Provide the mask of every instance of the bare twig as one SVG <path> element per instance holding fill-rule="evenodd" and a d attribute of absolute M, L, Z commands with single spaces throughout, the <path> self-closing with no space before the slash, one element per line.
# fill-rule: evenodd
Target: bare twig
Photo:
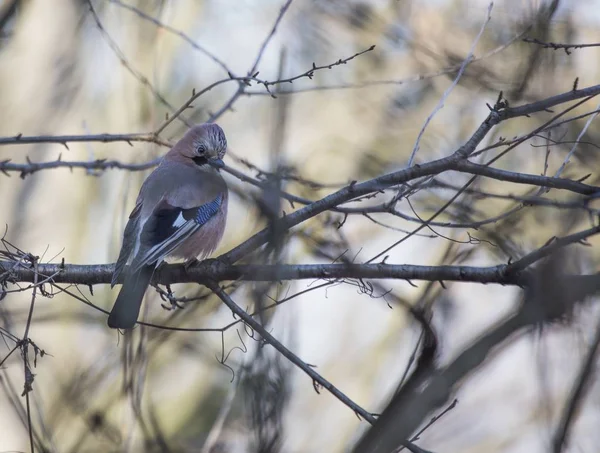
<path fill-rule="evenodd" d="M 419 149 L 421 139 L 427 127 L 437 112 L 443 108 L 446 100 L 450 95 L 452 91 L 458 83 L 468 65 L 471 61 L 476 47 L 487 25 L 491 19 L 491 13 L 493 6 L 493 1 L 488 5 L 487 16 L 481 27 L 479 32 L 474 40 L 466 57 L 461 65 L 453 82 L 445 91 L 432 112 L 426 119 L 418 135 L 414 146 L 408 161 L 407 166 L 412 166 L 416 155 Z"/>
<path fill-rule="evenodd" d="M 252 76 L 255 72 L 269 43 L 272 39 L 275 34 L 280 23 L 290 6 L 293 0 L 286 0 L 285 4 L 281 8 L 275 21 L 270 31 L 265 39 L 261 45 L 254 62 L 251 68 L 248 72 L 248 76 Z"/>
<path fill-rule="evenodd" d="M 277 95 L 292 95 L 311 92 L 320 91 L 351 90 L 385 86 L 396 86 L 408 83 L 431 79 L 444 75 L 454 73 L 460 69 L 463 63 L 454 65 L 435 71 L 415 75 L 401 79 L 379 80 L 371 80 L 363 82 L 340 84 L 326 85 L 302 88 L 290 89 L 281 90 Z M 480 57 L 472 57 L 468 64 L 470 65 L 474 63 L 491 57 L 501 52 L 506 49 L 516 41 L 520 39 L 531 27 L 527 26 L 524 30 L 518 33 L 506 42 L 493 49 Z M 244 94 L 248 96 L 262 96 L 271 95 L 268 92 L 255 90 L 246 90 Z"/>
<path fill-rule="evenodd" d="M 198 92 L 194 90 L 186 102 L 161 124 L 155 129 L 154 135 L 159 135 L 183 112 L 191 107 L 194 101 L 207 92 L 220 85 L 231 82 L 238 82 L 238 89 L 219 111 L 211 115 L 209 122 L 214 121 L 223 114 L 226 110 L 230 109 L 232 105 L 241 95 L 245 93 L 246 88 L 253 82 L 264 87 L 271 96 L 270 87 L 285 83 L 291 83 L 296 80 L 303 78 L 312 78 L 315 72 L 320 70 L 329 69 L 346 63 L 357 57 L 373 50 L 376 46 L 370 46 L 372 47 L 356 53 L 349 57 L 338 60 L 332 63 L 320 66 L 316 66 L 314 63 L 312 68 L 302 73 L 285 79 L 268 81 L 270 80 L 258 78 L 256 74 L 243 77 L 236 77 L 231 74 L 229 78 L 219 80 L 214 82 Z"/>
<path fill-rule="evenodd" d="M 94 8 L 91 0 L 87 0 L 90 12 L 95 23 L 100 32 L 123 66 L 129 72 L 144 86 L 148 89 L 157 100 L 172 112 L 176 109 L 166 100 L 166 99 L 150 82 L 147 77 L 132 67 L 125 55 L 116 42 L 110 36 L 102 24 Z M 186 120 L 178 115 L 179 120 L 189 126 Z"/>
<path fill-rule="evenodd" d="M 375 418 L 372 414 L 361 407 L 349 398 L 332 384 L 315 371 L 315 369 L 302 360 L 288 349 L 276 339 L 257 321 L 239 306 L 215 283 L 209 281 L 205 283 L 228 307 L 236 316 L 240 317 L 243 321 L 260 335 L 264 340 L 305 373 L 317 384 L 327 390 L 344 404 L 350 408 L 358 415 L 371 424 L 375 423 Z"/>
<path fill-rule="evenodd" d="M 38 265 L 38 258 L 31 256 L 33 267 L 34 277 L 32 295 L 27 319 L 25 327 L 25 331 L 21 343 L 21 348 L 23 360 L 24 374 L 24 389 L 22 395 L 24 395 L 26 400 L 26 407 L 28 430 L 31 453 L 35 453 L 34 446 L 33 429 L 32 425 L 29 393 L 33 390 L 32 386 L 34 377 L 30 367 L 28 353 L 29 345 L 29 332 L 31 325 L 35 303 L 37 293 L 39 272 L 37 267 Z"/>
<path fill-rule="evenodd" d="M 228 73 L 234 74 L 229 67 L 219 58 L 213 53 L 209 51 L 180 30 L 163 23 L 157 19 L 147 14 L 141 10 L 135 7 L 122 2 L 119 0 L 108 0 L 109 2 L 119 6 L 132 12 L 141 18 L 153 24 L 157 27 L 175 35 L 179 37 L 192 46 L 196 50 L 197 50 L 206 56 Z"/>
<path fill-rule="evenodd" d="M 575 152 L 582 138 L 585 134 L 593 121 L 595 120 L 598 115 L 598 109 L 600 109 L 600 104 L 598 104 L 596 108 L 594 113 L 589 117 L 584 126 L 578 135 L 574 143 L 569 152 L 564 159 L 564 161 L 556 172 L 554 176 L 559 177 L 562 173 L 570 161 L 571 158 Z"/>
<path fill-rule="evenodd" d="M 79 168 L 88 170 L 88 174 L 93 175 L 92 171 L 101 172 L 110 169 L 118 169 L 130 171 L 143 171 L 154 167 L 160 163 L 161 158 L 139 164 L 127 164 L 114 160 L 98 159 L 94 161 L 65 161 L 59 160 L 48 162 L 29 162 L 25 164 L 19 164 L 8 161 L 0 161 L 0 172 L 4 173 L 11 172 L 19 172 L 22 178 L 42 170 L 47 170 L 61 168 L 66 168 L 71 169 Z"/>
<path fill-rule="evenodd" d="M 599 47 L 600 43 L 585 43 L 581 44 L 569 43 L 562 43 L 544 42 L 539 40 L 535 38 L 524 38 L 523 41 L 525 42 L 534 44 L 542 46 L 544 48 L 550 48 L 556 50 L 563 49 L 567 55 L 570 55 L 572 49 L 578 49 L 595 47 Z"/>
<path fill-rule="evenodd" d="M 68 149 L 68 143 L 81 142 L 100 142 L 104 143 L 121 142 L 125 142 L 131 145 L 134 142 L 148 142 L 158 144 L 162 146 L 171 147 L 170 143 L 161 139 L 155 135 L 150 133 L 141 133 L 137 134 L 112 134 L 68 135 L 48 136 L 50 135 L 28 136 L 20 134 L 9 137 L 0 137 L 0 146 L 5 145 L 23 145 L 28 144 L 51 143 L 62 145 Z"/>

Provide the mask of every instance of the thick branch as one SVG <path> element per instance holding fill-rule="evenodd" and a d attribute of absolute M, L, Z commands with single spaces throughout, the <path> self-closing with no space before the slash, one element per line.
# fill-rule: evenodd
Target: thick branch
<path fill-rule="evenodd" d="M 362 183 L 351 184 L 333 193 L 298 210 L 293 213 L 280 218 L 278 227 L 282 230 L 287 230 L 315 216 L 361 196 L 382 190 L 391 186 L 404 183 L 417 178 L 438 174 L 449 169 L 461 157 L 453 154 L 453 156 L 440 159 L 424 164 L 415 166 L 375 178 Z M 270 234 L 269 229 L 264 229 L 226 254 L 218 258 L 224 261 L 233 263 L 239 260 L 267 242 Z"/>
<path fill-rule="evenodd" d="M 237 280 L 254 281 L 267 281 L 313 279 L 340 279 L 344 278 L 365 279 L 393 279 L 439 281 L 454 281 L 516 285 L 523 285 L 526 277 L 521 273 L 506 273 L 506 265 L 487 267 L 461 266 L 426 266 L 395 264 L 320 264 L 298 265 L 228 265 L 216 260 L 208 260 L 188 269 L 182 264 L 162 265 L 155 275 L 154 282 L 158 284 L 166 284 L 213 281 Z M 57 283 L 92 285 L 110 283 L 115 265 L 39 264 L 38 271 L 42 276 L 55 276 L 51 279 Z M 4 273 L 8 272 L 8 281 L 33 282 L 35 278 L 35 271 L 22 265 L 16 267 L 14 262 L 0 260 L 0 278 L 5 278 Z"/>

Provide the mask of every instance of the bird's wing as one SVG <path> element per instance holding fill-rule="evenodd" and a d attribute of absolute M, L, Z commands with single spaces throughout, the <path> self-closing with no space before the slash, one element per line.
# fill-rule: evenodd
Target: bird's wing
<path fill-rule="evenodd" d="M 120 275 L 123 271 L 129 259 L 134 251 L 135 251 L 137 239 L 137 232 L 140 219 L 141 203 L 137 203 L 130 215 L 124 231 L 122 247 L 112 276 L 111 287 L 113 287 L 117 282 Z"/>
<path fill-rule="evenodd" d="M 174 206 L 163 200 L 156 208 L 152 214 L 145 222 L 140 235 L 140 248 L 133 261 L 132 268 L 134 272 L 146 265 L 153 264 L 167 256 L 217 214 L 224 200 L 224 194 L 221 193 L 210 201 L 199 206 L 191 208 L 183 208 Z"/>

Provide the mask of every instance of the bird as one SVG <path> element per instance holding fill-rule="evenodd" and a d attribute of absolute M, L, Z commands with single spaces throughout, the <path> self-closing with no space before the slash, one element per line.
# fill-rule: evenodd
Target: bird
<path fill-rule="evenodd" d="M 188 264 L 210 255 L 216 248 L 223 236 L 227 217 L 228 195 L 227 185 L 219 170 L 223 164 L 222 160 L 227 150 L 227 140 L 221 127 L 214 123 L 206 123 L 192 126 L 169 151 L 142 185 L 135 205 L 130 215 L 124 231 L 122 245 L 112 278 L 111 288 L 122 278 L 122 286 L 108 318 L 108 327 L 120 329 L 131 329 L 137 321 L 143 297 L 155 270 L 166 258 L 184 259 Z"/>

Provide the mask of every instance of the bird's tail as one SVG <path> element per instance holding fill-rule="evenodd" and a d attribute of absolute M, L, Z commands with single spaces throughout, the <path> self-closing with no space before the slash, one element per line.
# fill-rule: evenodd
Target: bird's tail
<path fill-rule="evenodd" d="M 127 329 L 132 328 L 135 324 L 137 320 L 144 295 L 154 272 L 155 266 L 143 266 L 137 271 L 131 274 L 125 276 L 124 282 L 108 318 L 108 326 L 112 328 Z"/>

